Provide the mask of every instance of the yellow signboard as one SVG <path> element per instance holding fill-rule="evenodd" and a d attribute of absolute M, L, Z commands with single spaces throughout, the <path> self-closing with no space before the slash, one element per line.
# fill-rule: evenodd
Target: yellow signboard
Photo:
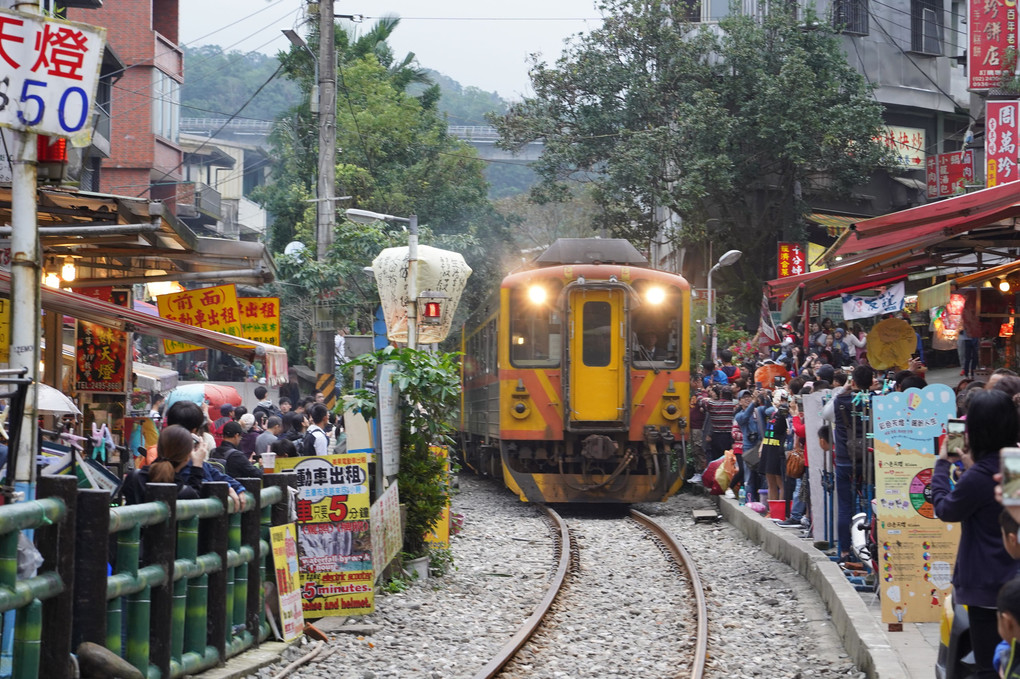
<path fill-rule="evenodd" d="M 301 575 L 303 609 L 305 614 L 314 617 L 368 614 L 374 610 L 373 571 L 370 538 L 370 520 L 368 474 L 368 456 L 364 453 L 350 453 L 342 455 L 276 458 L 276 471 L 292 469 L 296 475 L 298 494 L 297 502 L 299 567 Z"/>
<path fill-rule="evenodd" d="M 242 329 L 239 317 L 235 284 L 229 284 L 163 295 L 156 298 L 157 305 L 160 317 L 186 324 L 235 336 L 242 337 Z M 203 348 L 198 346 L 172 340 L 164 340 L 164 353 L 169 354 L 177 354 Z"/>
<path fill-rule="evenodd" d="M 10 301 L 6 299 L 0 299 L 0 362 L 9 363 L 10 334 Z"/>
<path fill-rule="evenodd" d="M 304 623 L 301 599 L 301 586 L 298 560 L 297 537 L 296 527 L 294 522 L 282 525 L 271 527 L 270 532 L 274 560 L 275 576 L 279 598 L 280 623 L 283 640 L 288 642 L 301 636 L 304 631 Z"/>
<path fill-rule="evenodd" d="M 250 298 L 239 298 L 238 303 L 239 317 L 242 330 L 241 336 L 247 339 L 280 346 L 280 300 L 276 297 L 252 297 Z"/>

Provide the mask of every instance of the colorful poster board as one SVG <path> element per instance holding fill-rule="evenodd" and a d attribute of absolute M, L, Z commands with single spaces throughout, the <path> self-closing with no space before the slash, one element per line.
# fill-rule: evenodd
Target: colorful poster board
<path fill-rule="evenodd" d="M 298 494 L 297 500 L 299 569 L 301 574 L 303 610 L 308 615 L 316 617 L 368 614 L 374 610 L 373 573 L 371 548 L 368 473 L 368 456 L 364 452 L 338 455 L 286 458 L 276 458 L 276 471 L 292 469 L 296 475 Z"/>
<path fill-rule="evenodd" d="M 129 333 L 84 321 L 78 321 L 76 332 L 76 347 L 74 369 L 75 390 L 81 392 L 114 393 L 126 393 L 130 371 L 129 360 Z M 115 289 L 110 286 L 74 289 L 74 292 L 123 307 L 130 306 L 130 292 L 125 289 Z"/>
<path fill-rule="evenodd" d="M 936 457 L 936 440 L 945 430 L 947 419 L 955 415 L 956 401 L 952 388 L 935 383 L 922 390 L 912 389 L 873 398 L 876 512 L 878 529 L 876 558 L 880 580 L 883 623 L 936 622 L 941 619 L 942 603 L 949 592 L 960 532 L 959 524 L 944 523 L 936 517 L 931 501 L 930 484 Z"/>
<path fill-rule="evenodd" d="M 280 631 L 286 643 L 301 636 L 304 631 L 304 623 L 301 597 L 302 593 L 298 559 L 297 536 L 297 529 L 294 523 L 270 527 L 270 533 L 273 553 L 280 614 Z"/>
<path fill-rule="evenodd" d="M 247 339 L 280 346 L 280 300 L 276 297 L 252 297 L 250 298 L 239 298 L 238 303 L 239 320 L 241 324 L 241 336 Z"/>
<path fill-rule="evenodd" d="M 240 323 L 235 284 L 229 284 L 163 295 L 155 297 L 160 317 L 186 324 L 235 336 L 242 337 L 242 328 Z M 201 347 L 173 340 L 164 339 L 164 353 L 169 354 L 177 354 L 200 349 Z"/>
<path fill-rule="evenodd" d="M 370 508 L 371 541 L 373 560 L 373 581 L 377 581 L 382 574 L 387 564 L 395 558 L 399 552 L 402 544 L 402 536 L 400 518 L 400 504 L 398 484 L 395 480 Z"/>

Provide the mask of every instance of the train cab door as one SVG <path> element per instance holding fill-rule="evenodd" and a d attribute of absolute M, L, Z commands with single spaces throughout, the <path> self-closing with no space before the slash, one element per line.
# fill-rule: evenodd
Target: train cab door
<path fill-rule="evenodd" d="M 626 426 L 626 366 L 625 362 L 624 291 L 616 289 L 580 289 L 570 292 L 569 307 L 571 311 L 569 349 L 568 428 L 582 429 L 588 426 Z"/>

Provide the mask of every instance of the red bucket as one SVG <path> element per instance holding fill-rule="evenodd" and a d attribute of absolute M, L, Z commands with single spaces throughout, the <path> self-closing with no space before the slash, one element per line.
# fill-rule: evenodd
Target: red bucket
<path fill-rule="evenodd" d="M 773 519 L 784 520 L 786 519 L 786 502 L 782 500 L 777 501 L 771 500 L 769 502 L 769 518 Z"/>

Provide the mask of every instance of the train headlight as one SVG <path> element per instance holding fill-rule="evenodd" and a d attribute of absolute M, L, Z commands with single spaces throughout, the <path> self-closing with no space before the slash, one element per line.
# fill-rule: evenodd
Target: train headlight
<path fill-rule="evenodd" d="M 645 294 L 646 301 L 651 304 L 656 305 L 662 304 L 665 301 L 666 293 L 664 289 L 660 287 L 649 287 Z"/>
<path fill-rule="evenodd" d="M 533 285 L 528 289 L 527 294 L 529 299 L 532 303 L 537 305 L 545 302 L 547 298 L 547 290 L 543 287 L 539 285 Z"/>

